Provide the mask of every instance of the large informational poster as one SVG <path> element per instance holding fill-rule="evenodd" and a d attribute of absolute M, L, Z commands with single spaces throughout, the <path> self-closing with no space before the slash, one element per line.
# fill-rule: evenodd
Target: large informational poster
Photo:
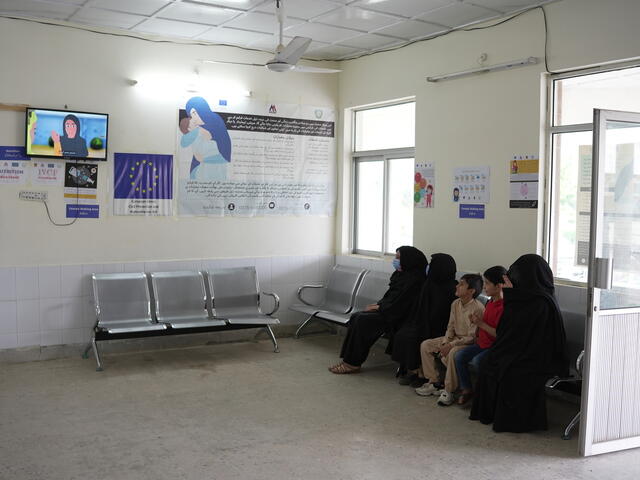
<path fill-rule="evenodd" d="M 125 153 L 114 153 L 114 215 L 134 215 L 151 216 L 172 215 L 173 183 L 173 155 L 164 155 Z"/>
<path fill-rule="evenodd" d="M 539 168 L 539 158 L 535 155 L 514 155 L 509 162 L 509 177 L 510 187 L 509 208 L 537 208 L 538 204 Z"/>
<path fill-rule="evenodd" d="M 179 215 L 238 215 L 245 216 L 268 215 L 333 215 L 335 207 L 335 115 L 332 109 L 327 108 L 285 104 L 267 104 L 249 99 L 241 103 L 214 102 L 195 96 L 179 111 L 177 132 L 178 184 Z"/>
<path fill-rule="evenodd" d="M 422 163 L 416 165 L 414 179 L 414 206 L 418 208 L 434 208 L 435 192 L 435 168 L 433 163 Z"/>
<path fill-rule="evenodd" d="M 26 182 L 28 169 L 26 168 L 30 166 L 29 159 L 25 154 L 25 148 L 18 146 L 0 146 L 0 184 L 7 184 L 24 185 Z"/>

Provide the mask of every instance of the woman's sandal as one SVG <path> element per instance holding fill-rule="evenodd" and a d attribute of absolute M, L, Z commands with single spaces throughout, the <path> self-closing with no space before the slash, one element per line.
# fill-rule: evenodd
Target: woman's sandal
<path fill-rule="evenodd" d="M 331 373 L 338 374 L 347 374 L 358 373 L 361 369 L 360 367 L 356 367 L 348 365 L 343 362 L 335 365 L 328 368 Z"/>

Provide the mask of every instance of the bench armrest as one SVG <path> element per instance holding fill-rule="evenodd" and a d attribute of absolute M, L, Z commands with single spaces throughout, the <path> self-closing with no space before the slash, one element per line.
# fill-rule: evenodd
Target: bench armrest
<path fill-rule="evenodd" d="M 274 306 L 272 311 L 268 313 L 265 313 L 265 315 L 270 316 L 274 314 L 279 309 L 280 301 L 279 297 L 276 293 L 270 292 L 260 292 L 264 295 L 265 295 L 273 297 L 274 301 Z"/>
<path fill-rule="evenodd" d="M 302 293 L 304 289 L 309 288 L 315 288 L 313 289 L 321 288 L 325 288 L 325 286 L 320 284 L 311 284 L 307 285 L 303 285 L 297 289 L 297 298 L 304 304 L 310 306 L 315 306 L 302 298 Z"/>

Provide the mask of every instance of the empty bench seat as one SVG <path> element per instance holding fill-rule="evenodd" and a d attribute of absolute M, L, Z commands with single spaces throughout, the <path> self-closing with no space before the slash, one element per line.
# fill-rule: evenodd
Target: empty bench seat
<path fill-rule="evenodd" d="M 210 315 L 204 279 L 202 273 L 197 271 L 179 271 L 175 272 L 150 272 L 153 293 L 155 301 L 157 322 L 167 325 L 174 329 L 207 327 L 212 326 L 222 326 L 227 324 L 224 320 L 215 318 Z"/>

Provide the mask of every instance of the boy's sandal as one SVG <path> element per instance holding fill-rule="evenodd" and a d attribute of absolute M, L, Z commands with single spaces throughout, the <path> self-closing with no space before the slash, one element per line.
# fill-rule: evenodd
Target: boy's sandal
<path fill-rule="evenodd" d="M 470 393 L 464 393 L 460 395 L 457 401 L 457 404 L 460 405 L 464 405 L 468 403 L 472 398 L 473 397 L 473 393 L 469 392 Z"/>
<path fill-rule="evenodd" d="M 361 369 L 360 367 L 356 367 L 350 366 L 346 364 L 342 362 L 333 366 L 329 367 L 329 371 L 335 374 L 347 374 L 358 373 Z"/>

